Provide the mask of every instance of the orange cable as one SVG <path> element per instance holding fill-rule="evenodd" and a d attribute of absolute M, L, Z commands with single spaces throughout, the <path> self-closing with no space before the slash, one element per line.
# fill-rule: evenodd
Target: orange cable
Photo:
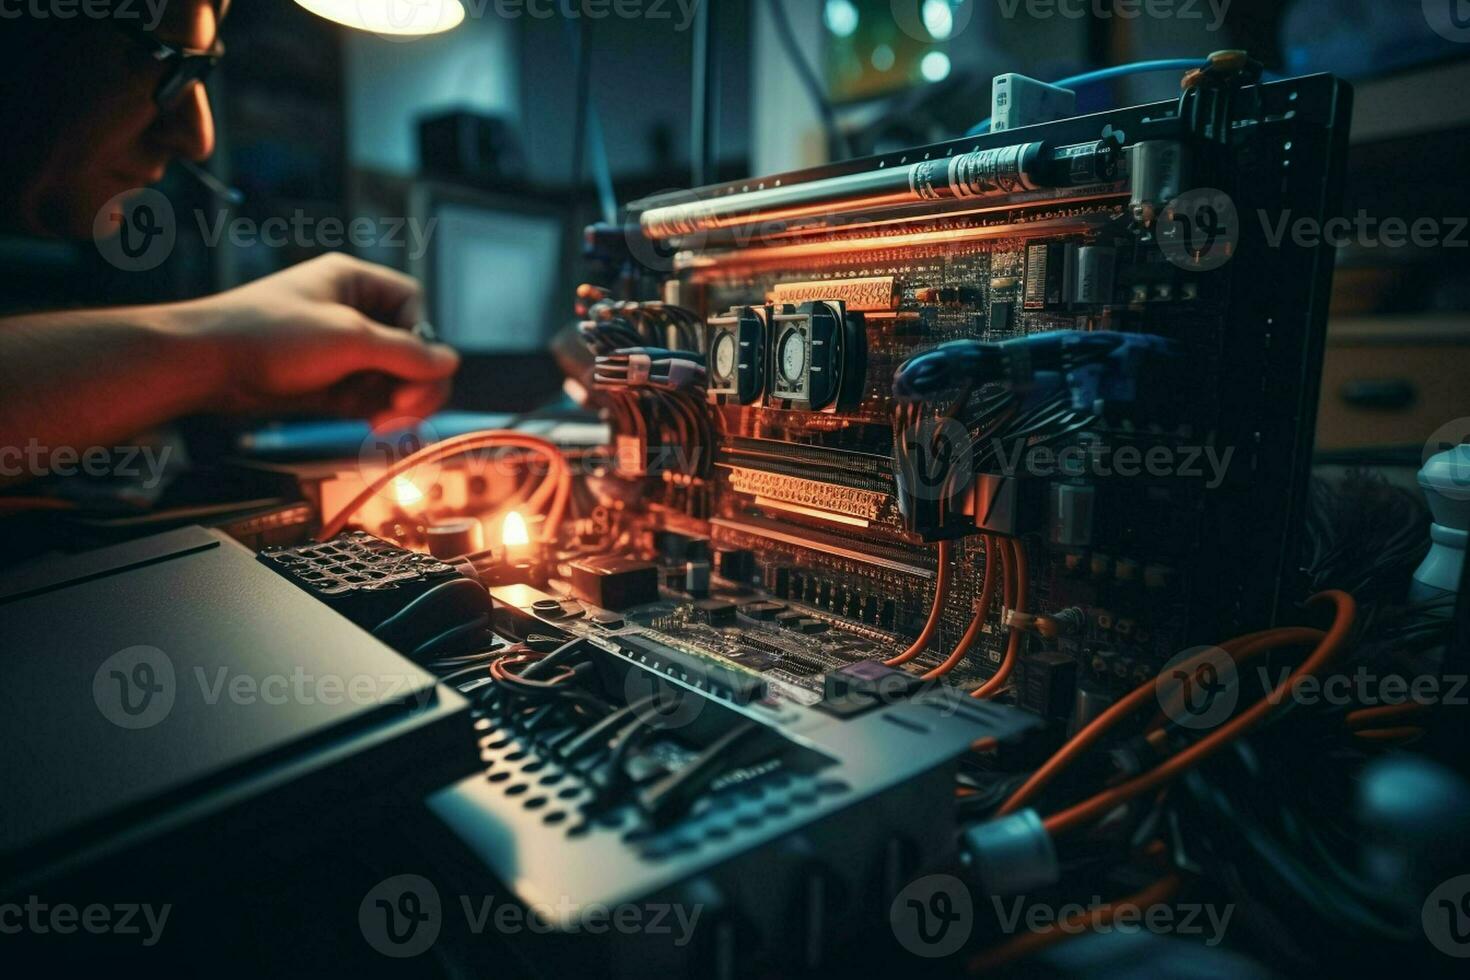
<path fill-rule="evenodd" d="M 938 543 L 937 554 L 937 577 L 930 611 L 926 624 L 917 639 L 904 651 L 884 661 L 885 665 L 892 667 L 901 665 L 910 661 L 925 649 L 937 630 L 943 613 L 944 605 L 948 593 L 950 577 L 950 541 L 943 540 Z"/>
<path fill-rule="evenodd" d="M 1014 583 L 1010 599 L 1005 603 L 1008 609 L 1024 611 L 1027 599 L 1028 569 L 1024 548 L 1018 539 L 1008 539 L 1001 544 L 1010 546 L 1011 561 L 1008 566 L 1007 580 Z M 1020 644 L 1024 630 L 1011 625 L 1004 657 L 996 673 L 977 689 L 971 692 L 971 696 L 977 698 L 990 698 L 1002 689 L 1018 661 Z"/>
<path fill-rule="evenodd" d="M 1183 878 L 1176 872 L 1171 872 L 1137 892 L 1119 900 L 1073 913 L 1042 929 L 1019 936 L 999 946 L 980 952 L 969 960 L 967 967 L 969 973 L 988 972 L 1022 957 L 1035 953 L 1087 930 L 1109 925 L 1120 911 L 1130 909 L 1147 910 L 1170 900 L 1182 888 Z"/>
<path fill-rule="evenodd" d="M 994 557 L 995 549 L 992 537 L 982 534 L 981 539 L 985 547 L 986 564 L 982 588 L 971 623 L 947 659 L 941 664 L 922 675 L 922 680 L 933 680 L 951 671 L 963 661 L 980 633 L 993 601 L 996 578 L 994 571 Z"/>
<path fill-rule="evenodd" d="M 317 535 L 318 542 L 328 540 L 342 531 L 351 517 L 395 478 L 417 466 L 439 461 L 474 449 L 508 447 L 534 450 L 547 458 L 549 465 L 546 481 L 555 480 L 554 492 L 542 535 L 548 540 L 554 540 L 570 498 L 572 481 L 571 472 L 558 447 L 544 439 L 508 430 L 486 430 L 444 440 L 426 447 L 400 460 L 386 469 L 324 525 Z M 533 498 L 541 496 L 539 487 Z"/>
<path fill-rule="evenodd" d="M 997 811 L 997 815 L 1005 815 L 1016 811 L 1030 801 L 1062 771 L 1113 727 L 1130 716 L 1156 695 L 1158 681 L 1154 679 L 1141 684 L 1080 730 L 1027 779 Z M 1284 628 L 1253 633 L 1224 643 L 1221 648 L 1229 652 L 1241 640 L 1258 642 L 1267 638 L 1278 638 L 1282 646 L 1319 641 L 1324 635 L 1321 631 L 1303 628 Z M 1188 670 L 1213 651 L 1208 649 L 1178 667 Z M 1233 656 L 1237 663 L 1246 659 L 1237 653 Z M 1252 652 L 1264 652 L 1264 647 Z"/>
<path fill-rule="evenodd" d="M 1383 720 L 1397 718 L 1403 715 L 1414 714 L 1428 709 L 1433 706 L 1425 702 L 1409 701 L 1401 703 L 1357 709 L 1347 714 L 1344 720 L 1347 725 L 1355 727 Z"/>
<path fill-rule="evenodd" d="M 1426 733 L 1426 729 L 1420 726 L 1400 726 L 1374 729 L 1359 730 L 1352 733 L 1357 738 L 1368 741 L 1400 741 L 1420 737 Z"/>
<path fill-rule="evenodd" d="M 1044 819 L 1045 830 L 1054 835 L 1085 825 L 1140 795 L 1168 781 L 1201 762 L 1263 720 L 1300 678 L 1317 674 L 1338 655 L 1352 628 L 1356 614 L 1356 602 L 1347 592 L 1329 589 L 1312 597 L 1308 603 L 1330 601 L 1337 607 L 1333 625 L 1302 664 L 1264 697 L 1192 745 L 1165 760 L 1154 769 L 1103 791 L 1085 801 Z M 1243 659 L 1260 651 L 1287 644 L 1270 637 L 1264 637 L 1240 649 L 1239 656 Z"/>

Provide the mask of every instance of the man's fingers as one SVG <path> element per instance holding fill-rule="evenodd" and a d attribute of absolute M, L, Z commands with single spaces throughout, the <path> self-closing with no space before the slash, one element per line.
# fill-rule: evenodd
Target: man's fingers
<path fill-rule="evenodd" d="M 426 343 L 404 330 L 367 323 L 361 333 L 362 341 L 360 352 L 364 362 L 359 369 L 381 371 L 408 381 L 431 382 L 450 377 L 459 366 L 459 357 L 450 347 L 437 343 Z"/>
<path fill-rule="evenodd" d="M 388 407 L 375 412 L 372 416 L 374 428 L 388 421 L 405 418 L 424 419 L 431 415 L 443 405 L 449 396 L 451 386 L 448 380 L 433 382 L 402 384 L 394 390 Z"/>
<path fill-rule="evenodd" d="M 422 316 L 422 287 L 416 279 L 396 270 L 349 256 L 337 253 L 321 259 L 330 265 L 330 278 L 337 301 L 354 308 L 380 323 L 406 328 L 412 327 Z"/>

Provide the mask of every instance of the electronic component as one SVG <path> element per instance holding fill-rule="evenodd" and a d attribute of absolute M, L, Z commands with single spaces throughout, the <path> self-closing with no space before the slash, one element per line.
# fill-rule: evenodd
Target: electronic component
<path fill-rule="evenodd" d="M 709 372 L 709 392 L 711 396 L 731 396 L 740 404 L 750 404 L 759 399 L 764 389 L 767 371 L 766 356 L 769 312 L 766 307 L 732 307 L 726 316 L 712 317 L 708 320 L 709 342 L 707 361 Z"/>
<path fill-rule="evenodd" d="M 997 132 L 1054 120 L 1072 115 L 1075 111 L 1076 95 L 1072 90 L 1038 80 L 1016 73 L 1005 73 L 994 77 L 991 90 L 992 101 L 990 131 Z"/>
<path fill-rule="evenodd" d="M 570 585 L 574 594 L 584 601 L 607 610 L 619 611 L 635 605 L 656 601 L 658 597 L 658 567 L 654 563 L 623 557 L 605 556 L 578 560 L 570 564 Z"/>
<path fill-rule="evenodd" d="M 373 629 L 435 586 L 462 577 L 456 568 L 432 556 L 410 551 L 361 531 L 353 531 L 328 541 L 295 547 L 268 549 L 259 553 L 258 560 L 364 628 Z"/>
<path fill-rule="evenodd" d="M 787 305 L 774 314 L 774 346 L 771 393 L 774 399 L 791 403 L 792 407 L 814 410 L 844 411 L 853 409 L 860 402 L 866 378 L 866 332 L 861 314 L 847 313 L 840 301 L 805 302 L 795 309 Z"/>

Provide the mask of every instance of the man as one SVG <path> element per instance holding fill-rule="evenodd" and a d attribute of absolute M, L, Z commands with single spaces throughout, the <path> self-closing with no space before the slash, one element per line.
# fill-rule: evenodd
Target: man
<path fill-rule="evenodd" d="M 187 414 L 302 411 L 375 417 L 428 414 L 442 403 L 459 360 L 450 348 L 418 340 L 408 329 L 420 316 L 421 288 L 407 275 L 341 255 L 328 255 L 217 296 L 176 304 L 40 314 L 0 319 L 0 447 L 39 444 L 42 448 L 106 446 Z M 170 0 L 166 4 L 132 5 L 147 16 L 7 20 L 0 41 L 0 129 L 7 145 L 0 168 L 0 223 L 14 230 L 51 237 L 90 238 L 99 212 L 113 198 L 159 180 L 172 159 L 203 161 L 214 147 L 213 119 L 201 78 L 219 53 L 218 32 L 230 0 Z"/>

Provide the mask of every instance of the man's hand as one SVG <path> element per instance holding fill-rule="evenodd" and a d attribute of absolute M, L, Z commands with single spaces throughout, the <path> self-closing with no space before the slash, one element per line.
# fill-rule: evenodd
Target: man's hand
<path fill-rule="evenodd" d="M 214 410 L 227 412 L 288 411 L 360 416 L 382 421 L 399 416 L 423 417 L 444 402 L 459 358 L 447 345 L 423 342 L 409 331 L 421 316 L 421 288 L 415 280 L 398 272 L 340 254 L 328 254 L 222 294 L 185 304 L 179 322 L 183 330 L 205 343 L 206 355 L 221 371 Z"/>

